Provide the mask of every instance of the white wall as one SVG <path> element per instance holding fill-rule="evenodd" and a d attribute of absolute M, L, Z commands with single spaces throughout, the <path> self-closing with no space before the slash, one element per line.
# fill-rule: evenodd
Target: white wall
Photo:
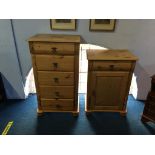
<path fill-rule="evenodd" d="M 141 20 L 135 20 L 135 29 L 133 35 L 130 40 L 130 49 L 139 57 L 139 61 L 136 66 L 135 70 L 135 74 L 137 77 L 138 90 L 138 94 L 135 97 L 139 99 L 146 99 L 147 94 L 150 89 L 151 85 L 151 78 L 150 78 L 154 73 L 155 75 L 155 20 L 152 20 L 145 19 Z"/>
<path fill-rule="evenodd" d="M 155 65 L 154 61 L 155 55 L 154 51 L 155 31 L 155 20 L 128 20 L 120 19 L 122 20 L 117 20 L 116 27 L 114 32 L 89 32 L 89 20 L 85 19 L 77 20 L 77 31 L 55 31 L 57 30 L 52 31 L 50 28 L 50 19 L 27 19 L 29 20 L 14 19 L 13 22 L 14 31 L 20 59 L 24 81 L 25 81 L 27 74 L 31 67 L 31 60 L 28 47 L 27 39 L 31 36 L 37 33 L 48 33 L 71 34 L 80 34 L 87 43 L 94 44 L 114 49 L 121 49 L 125 48 L 130 50 L 137 55 L 140 59 L 138 65 L 136 65 L 135 75 L 137 76 L 138 86 L 138 94 L 134 96 L 140 99 L 145 99 L 148 91 L 150 88 L 150 80 L 149 76 L 155 73 Z"/>
<path fill-rule="evenodd" d="M 17 45 L 21 62 L 24 78 L 24 80 L 26 76 L 31 67 L 31 60 L 29 52 L 27 40 L 29 37 L 38 33 L 47 33 L 68 34 L 78 34 L 82 36 L 84 40 L 88 43 L 95 44 L 102 46 L 105 46 L 109 48 L 129 48 L 129 45 L 130 39 L 133 33 L 134 22 L 130 20 L 118 20 L 116 27 L 115 32 L 90 32 L 89 29 L 89 21 L 90 20 L 86 19 L 77 20 L 77 30 L 75 31 L 63 31 L 51 30 L 50 25 L 50 20 L 48 19 L 20 19 L 15 19 L 14 18 L 13 23 Z"/>
<path fill-rule="evenodd" d="M 0 23 L 0 72 L 2 73 L 3 77 L 4 85 L 6 90 L 7 96 L 10 99 L 14 99 L 23 98 L 25 97 L 23 88 L 23 84 L 19 68 L 19 66 L 17 58 L 15 46 L 12 31 L 11 24 L 10 20 L 2 20 L 1 18 Z"/>

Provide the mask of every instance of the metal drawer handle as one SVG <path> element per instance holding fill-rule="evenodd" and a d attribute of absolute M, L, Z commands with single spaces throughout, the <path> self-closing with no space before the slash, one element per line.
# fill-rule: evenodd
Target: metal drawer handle
<path fill-rule="evenodd" d="M 53 63 L 53 67 L 56 68 L 58 67 L 58 63 Z"/>
<path fill-rule="evenodd" d="M 58 78 L 54 78 L 54 82 L 57 83 L 59 83 L 59 79 Z"/>
<path fill-rule="evenodd" d="M 52 47 L 52 52 L 54 55 L 57 51 L 57 48 L 56 47 Z"/>

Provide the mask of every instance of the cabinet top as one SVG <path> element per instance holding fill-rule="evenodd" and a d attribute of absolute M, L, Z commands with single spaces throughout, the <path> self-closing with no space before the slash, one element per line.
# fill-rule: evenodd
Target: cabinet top
<path fill-rule="evenodd" d="M 87 59 L 90 60 L 138 60 L 138 57 L 137 57 L 127 50 L 110 50 L 94 49 L 90 50 L 92 49 L 88 50 L 87 51 Z"/>
<path fill-rule="evenodd" d="M 78 35 L 68 35 L 54 34 L 38 34 L 36 35 L 35 35 L 29 38 L 28 41 L 35 41 L 50 42 L 68 42 L 68 43 L 72 42 L 76 43 L 80 43 L 80 36 Z"/>

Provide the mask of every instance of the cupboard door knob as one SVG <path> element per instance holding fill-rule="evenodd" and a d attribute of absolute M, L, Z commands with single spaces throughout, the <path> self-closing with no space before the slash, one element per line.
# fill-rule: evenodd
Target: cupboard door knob
<path fill-rule="evenodd" d="M 54 55 L 57 51 L 57 48 L 56 47 L 52 47 L 52 52 Z"/>

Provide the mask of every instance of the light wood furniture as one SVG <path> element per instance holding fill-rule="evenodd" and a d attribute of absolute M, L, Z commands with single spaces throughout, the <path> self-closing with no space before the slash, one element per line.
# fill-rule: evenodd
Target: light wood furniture
<path fill-rule="evenodd" d="M 45 112 L 71 112 L 75 115 L 77 115 L 79 111 L 78 96 L 78 86 L 79 64 L 79 54 L 80 36 L 76 35 L 61 35 L 43 34 L 39 34 L 34 36 L 29 39 L 29 46 L 32 58 L 33 69 L 34 71 L 35 83 L 37 92 L 38 104 L 38 114 Z"/>
<path fill-rule="evenodd" d="M 113 112 L 120 112 L 120 114 L 125 115 L 126 113 L 126 104 L 128 96 L 131 80 L 137 57 L 132 54 L 127 50 L 104 50 L 100 49 L 102 50 L 87 50 L 88 68 L 88 78 L 87 91 L 86 106 L 85 104 L 86 109 L 85 110 L 87 114 L 91 112 L 100 112 L 104 111 Z"/>
<path fill-rule="evenodd" d="M 143 122 L 147 122 L 150 121 L 155 123 L 155 74 L 153 77 L 152 75 L 151 86 L 151 91 L 148 93 L 146 102 L 145 103 L 143 114 L 141 119 Z"/>

